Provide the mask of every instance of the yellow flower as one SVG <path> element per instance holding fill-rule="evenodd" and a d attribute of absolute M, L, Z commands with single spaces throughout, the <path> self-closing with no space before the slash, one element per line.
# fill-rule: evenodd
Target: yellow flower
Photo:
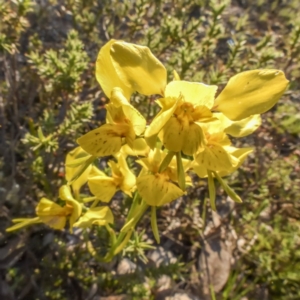
<path fill-rule="evenodd" d="M 14 225 L 6 229 L 8 232 L 19 229 L 26 226 L 38 223 L 44 223 L 52 228 L 61 230 L 65 227 L 67 219 L 69 219 L 70 232 L 72 232 L 73 225 L 78 218 L 81 214 L 81 206 L 72 196 L 68 186 L 62 186 L 59 193 L 62 200 L 66 201 L 66 203 L 63 207 L 50 200 L 46 198 L 42 198 L 36 207 L 36 211 L 37 217 L 29 219 L 14 219 L 12 223 L 17 223 Z"/>
<path fill-rule="evenodd" d="M 74 227 L 78 227 L 85 228 L 92 226 L 90 225 L 95 225 L 104 226 L 108 224 L 113 224 L 114 220 L 113 214 L 108 206 L 102 206 L 100 207 L 96 207 L 88 209 L 88 210 L 74 225 Z"/>
<path fill-rule="evenodd" d="M 228 134 L 235 137 L 244 137 L 254 132 L 261 124 L 261 120 L 260 115 L 254 115 L 239 121 L 231 121 L 221 113 L 214 113 L 215 121 L 202 125 L 205 137 L 205 145 L 199 148 L 194 157 L 195 161 L 192 163 L 195 172 L 197 173 L 199 177 L 206 177 L 208 171 L 215 171 L 222 177 L 228 175 L 236 170 L 242 163 L 245 159 L 247 155 L 254 150 L 251 148 L 245 148 L 239 149 L 231 146 L 231 142 L 227 135 Z"/>
<path fill-rule="evenodd" d="M 212 170 L 218 173 L 220 177 L 228 176 L 229 175 L 238 169 L 247 157 L 247 155 L 253 152 L 253 148 L 237 148 L 229 146 L 224 146 L 223 149 L 227 156 L 230 157 L 229 161 L 233 161 L 234 163 L 229 164 L 228 170 L 224 168 L 223 164 L 219 164 L 214 168 L 206 168 L 206 164 L 199 163 L 199 159 L 193 161 L 191 165 L 191 167 L 196 174 L 201 178 L 206 178 L 208 175 L 208 171 L 212 171 Z"/>
<path fill-rule="evenodd" d="M 151 148 L 155 147 L 156 139 L 158 134 L 164 145 L 168 150 L 177 152 L 180 151 L 188 155 L 193 155 L 198 147 L 203 145 L 204 140 L 203 133 L 201 129 L 203 123 L 212 122 L 215 116 L 210 111 L 215 110 L 222 112 L 225 116 L 231 120 L 242 120 L 251 116 L 263 113 L 273 106 L 284 92 L 288 83 L 283 72 L 276 70 L 255 70 L 241 73 L 231 78 L 222 93 L 214 100 L 215 93 L 218 86 L 209 86 L 199 83 L 194 83 L 177 80 L 169 83 L 166 88 L 164 97 L 156 102 L 161 106 L 161 110 L 147 129 L 145 133 L 146 140 Z"/>
<path fill-rule="evenodd" d="M 254 115 L 239 121 L 231 121 L 221 113 L 214 113 L 216 120 L 204 125 L 203 129 L 205 136 L 205 145 L 199 148 L 194 156 L 194 160 L 191 164 L 191 167 L 198 176 L 202 178 L 208 177 L 208 186 L 211 206 L 213 210 L 216 210 L 215 197 L 216 199 L 216 192 L 214 183 L 214 179 L 218 179 L 224 190 L 234 201 L 241 202 L 241 198 L 230 188 L 222 178 L 232 173 L 239 168 L 246 158 L 248 154 L 252 152 L 253 148 L 236 148 L 231 146 L 231 142 L 226 133 L 227 133 L 235 137 L 242 137 L 252 133 L 261 125 L 261 120 L 259 115 Z"/>
<path fill-rule="evenodd" d="M 165 68 L 161 63 L 151 52 L 148 47 L 133 44 L 122 41 L 111 40 L 102 47 L 98 55 L 96 65 L 96 77 L 104 92 L 109 99 L 113 88 L 118 87 L 122 89 L 126 98 L 129 100 L 132 93 L 136 91 L 143 95 L 162 94 L 166 85 L 167 74 Z"/>
<path fill-rule="evenodd" d="M 175 80 L 166 85 L 166 71 L 162 64 L 156 59 L 148 48 L 120 41 L 111 40 L 100 50 L 97 62 L 96 76 L 107 96 L 113 98 L 114 87 L 118 87 L 123 90 L 124 98 L 129 99 L 134 90 L 145 95 L 160 94 L 164 97 L 156 102 L 161 106 L 161 110 L 147 129 L 145 133 L 146 141 L 152 149 L 155 147 L 158 134 L 167 150 L 177 152 L 181 151 L 188 155 L 193 155 L 204 142 L 204 137 L 201 127 L 203 123 L 212 121 L 214 117 L 211 112 L 212 110 L 221 112 L 228 118 L 235 121 L 244 119 L 252 115 L 260 114 L 270 109 L 278 100 L 284 92 L 288 83 L 282 71 L 276 70 L 256 70 L 243 72 L 231 78 L 221 94 L 214 100 L 217 86 L 210 86 L 200 83 L 193 83 L 185 81 L 180 81 L 178 74 L 174 73 Z M 125 137 L 125 132 L 120 133 L 121 129 L 117 132 Z M 114 148 L 119 149 L 120 145 Z"/>
<path fill-rule="evenodd" d="M 119 152 L 122 146 L 126 143 L 134 150 L 134 140 L 145 131 L 146 121 L 142 115 L 131 105 L 123 95 L 123 91 L 119 88 L 114 88 L 112 91 L 111 104 L 106 105 L 107 113 L 107 124 L 89 132 L 77 140 L 77 142 L 81 147 L 84 150 L 91 155 L 99 157 L 104 156 L 113 155 Z"/>
<path fill-rule="evenodd" d="M 40 220 L 45 224 L 55 229 L 62 229 L 66 226 L 67 217 L 71 215 L 73 211 L 73 207 L 71 205 L 67 204 L 63 207 L 60 206 L 52 201 L 45 198 L 42 198 L 36 208 L 36 213 Z"/>
<path fill-rule="evenodd" d="M 173 182 L 177 182 L 177 172 L 175 167 L 171 167 L 175 164 L 172 163 L 163 171 L 159 173 L 159 168 L 162 161 L 166 154 L 159 150 L 156 148 L 150 151 L 147 158 L 143 158 L 137 161 L 143 168 L 138 178 L 136 183 L 138 192 L 147 204 L 151 206 L 161 206 L 174 200 L 183 195 L 185 193 Z"/>
<path fill-rule="evenodd" d="M 118 163 L 111 161 L 108 163 L 111 169 L 112 173 L 112 177 L 106 176 L 107 175 L 99 176 L 93 176 L 88 179 L 88 185 L 92 194 L 102 201 L 109 202 L 117 191 L 120 190 L 126 194 L 131 197 L 133 191 L 135 187 L 136 181 L 135 175 L 130 170 L 123 155 L 118 155 Z"/>
<path fill-rule="evenodd" d="M 172 81 L 167 86 L 164 93 L 165 98 L 160 99 L 156 102 L 161 106 L 161 110 L 146 130 L 145 135 L 146 140 L 152 149 L 155 145 L 158 133 L 164 145 L 170 151 L 178 152 L 181 151 L 188 155 L 193 155 L 199 147 L 205 141 L 201 127 L 201 123 L 205 122 L 209 122 L 213 120 L 213 115 L 210 111 L 214 103 L 214 97 L 218 86 L 210 86 L 200 83 L 193 83 L 185 81 Z"/>
<path fill-rule="evenodd" d="M 70 206 L 73 208 L 72 209 L 69 220 L 70 231 L 72 232 L 72 229 L 73 225 L 77 219 L 78 219 L 82 212 L 82 206 L 78 201 L 74 199 L 71 193 L 69 186 L 65 185 L 63 185 L 59 190 L 59 196 L 62 200 L 66 201 L 66 205 Z"/>
<path fill-rule="evenodd" d="M 210 133 L 206 131 L 205 133 L 206 139 L 206 145 L 198 150 L 198 151 L 194 156 L 196 162 L 202 167 L 207 170 L 216 171 L 225 171 L 232 168 L 236 167 L 238 163 L 237 159 L 227 151 L 226 146 L 230 146 L 231 142 L 225 133 L 221 132 L 215 133 Z"/>

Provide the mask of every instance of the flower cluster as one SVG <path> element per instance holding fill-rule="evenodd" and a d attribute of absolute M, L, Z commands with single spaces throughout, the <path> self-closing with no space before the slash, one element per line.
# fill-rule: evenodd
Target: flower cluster
<path fill-rule="evenodd" d="M 156 219 L 156 207 L 162 206 L 184 195 L 192 184 L 189 175 L 193 172 L 202 178 L 207 178 L 211 206 L 215 211 L 215 180 L 219 181 L 224 190 L 234 200 L 240 202 L 240 198 L 222 179 L 236 170 L 253 150 L 252 148 L 237 148 L 232 145 L 229 136 L 243 137 L 254 132 L 261 124 L 260 115 L 274 106 L 286 89 L 288 82 L 283 72 L 278 70 L 254 70 L 243 72 L 232 77 L 217 97 L 218 86 L 181 80 L 175 70 L 173 81 L 167 83 L 167 73 L 165 67 L 151 52 L 149 48 L 111 39 L 99 52 L 96 64 L 96 77 L 109 102 L 106 106 L 106 124 L 89 132 L 77 140 L 79 146 L 68 154 L 66 160 L 66 177 L 67 185 L 61 187 L 59 197 L 65 204 L 61 206 L 45 198 L 41 199 L 36 209 L 37 217 L 32 219 L 13 219 L 14 225 L 6 230 L 11 231 L 27 225 L 42 222 L 56 229 L 63 229 L 68 219 L 70 227 L 88 227 L 94 225 L 106 226 L 112 237 L 112 245 L 106 259 L 110 259 L 124 247 L 137 223 L 146 210 L 151 206 L 151 223 L 155 239 L 159 241 Z M 108 204 L 118 190 L 133 198 L 125 224 L 117 238 L 109 223 L 113 224 L 113 215 Z M 148 96 L 157 96 L 156 102 L 160 110 L 150 123 L 130 102 L 132 94 L 137 93 Z M 98 159 L 107 156 L 111 158 L 108 163 L 110 170 L 109 176 L 95 166 Z M 134 166 L 140 166 L 140 174 L 134 174 L 127 164 L 127 157 L 136 158 Z M 86 183 L 89 188 L 91 196 L 83 198 L 79 191 Z M 85 204 L 94 201 L 90 206 Z"/>

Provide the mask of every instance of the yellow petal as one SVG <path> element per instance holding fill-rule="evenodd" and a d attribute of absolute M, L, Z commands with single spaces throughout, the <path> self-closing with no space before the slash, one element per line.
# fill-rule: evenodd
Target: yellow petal
<path fill-rule="evenodd" d="M 120 155 L 118 158 L 118 162 L 123 179 L 121 184 L 120 185 L 120 189 L 129 196 L 132 196 L 131 192 L 132 192 L 135 186 L 136 182 L 136 178 L 135 176 L 129 168 L 127 164 L 126 160 L 124 156 Z"/>
<path fill-rule="evenodd" d="M 43 223 L 54 229 L 58 229 L 60 230 L 64 229 L 66 224 L 66 220 L 67 220 L 65 216 L 53 215 L 55 216 L 41 216 L 40 219 Z"/>
<path fill-rule="evenodd" d="M 140 158 L 142 159 L 136 160 L 137 163 L 143 167 L 140 173 L 139 172 L 139 176 L 143 175 L 143 174 L 148 172 L 150 170 L 151 172 L 151 167 L 152 167 L 150 163 L 149 162 L 148 158 Z M 157 173 L 158 171 L 158 169 L 154 172 L 152 173 Z"/>
<path fill-rule="evenodd" d="M 150 152 L 148 158 L 148 160 L 151 166 L 151 168 L 150 170 L 155 173 L 156 173 L 156 169 L 157 171 L 162 161 L 166 155 L 166 153 L 162 151 L 161 150 L 160 148 L 156 148 Z"/>
<path fill-rule="evenodd" d="M 208 175 L 207 169 L 202 165 L 200 165 L 196 162 L 198 161 L 193 161 L 192 168 L 192 170 L 201 178 L 206 178 Z"/>
<path fill-rule="evenodd" d="M 274 106 L 285 91 L 289 82 L 282 71 L 276 70 L 264 70 L 255 70 L 243 72 L 232 77 L 229 81 L 224 89 L 215 101 L 214 109 L 223 113 L 230 119 L 235 121 L 244 119 L 252 115 L 264 113 L 265 112 Z"/>
<path fill-rule="evenodd" d="M 102 206 L 100 207 L 90 208 L 74 225 L 74 227 L 78 227 L 85 228 L 90 227 L 92 224 L 101 225 L 103 226 L 107 224 L 113 224 L 114 220 L 113 214 L 108 206 Z"/>
<path fill-rule="evenodd" d="M 247 157 L 247 155 L 253 152 L 253 148 L 237 148 L 229 146 L 225 146 L 227 147 L 224 147 L 225 151 L 236 158 L 238 162 L 235 166 L 227 169 L 227 170 L 222 169 L 224 170 L 217 171 L 218 175 L 221 177 L 227 176 L 229 175 L 238 169 Z M 203 165 L 199 165 L 197 161 L 193 161 L 192 166 L 193 171 L 201 178 L 204 178 L 208 176 L 208 174 L 207 170 Z"/>
<path fill-rule="evenodd" d="M 173 70 L 173 81 L 180 81 L 180 77 L 176 70 Z"/>
<path fill-rule="evenodd" d="M 185 172 L 187 172 L 191 167 L 192 160 L 191 162 L 191 160 L 182 158 L 183 167 Z M 177 164 L 176 157 L 174 156 L 171 161 L 169 165 L 169 166 L 172 170 L 173 173 L 173 170 L 175 174 L 177 173 L 176 168 L 177 168 Z M 178 179 L 174 180 L 174 181 L 178 181 L 176 180 Z"/>
<path fill-rule="evenodd" d="M 45 198 L 42 198 L 36 208 L 36 212 L 42 222 L 55 229 L 64 229 L 66 222 L 66 216 L 71 214 L 70 221 L 70 227 L 81 213 L 81 205 L 75 200 L 72 197 L 67 190 L 68 188 L 67 186 L 63 186 L 60 190 L 60 197 L 67 201 L 68 205 L 62 207 L 52 201 Z"/>
<path fill-rule="evenodd" d="M 178 152 L 182 150 L 184 141 L 185 141 L 186 136 L 188 133 L 188 125 L 186 122 L 182 123 L 178 121 L 179 120 L 175 117 L 171 117 L 167 123 L 165 125 L 160 136 L 162 138 L 163 144 L 167 149 L 171 151 Z"/>
<path fill-rule="evenodd" d="M 213 113 L 214 121 L 204 125 L 206 127 L 208 131 L 213 133 L 216 132 L 220 132 L 225 130 L 225 128 L 229 127 L 234 123 L 240 121 L 233 121 L 228 118 L 222 113 L 216 112 L 218 113 Z M 214 128 L 210 129 L 210 127 L 211 126 Z"/>
<path fill-rule="evenodd" d="M 146 125 L 146 121 L 145 119 L 138 110 L 137 110 L 127 101 L 122 92 L 123 91 L 118 88 L 114 88 L 112 92 L 111 101 L 115 106 L 121 106 L 124 114 L 126 118 L 132 125 L 134 131 L 136 135 L 141 135 L 145 130 Z"/>
<path fill-rule="evenodd" d="M 223 148 L 227 150 L 226 151 L 232 155 L 233 155 L 240 160 L 239 165 L 244 161 L 248 154 L 252 153 L 254 150 L 255 149 L 250 147 L 246 148 L 241 148 L 229 147 L 225 147 Z"/>
<path fill-rule="evenodd" d="M 81 165 L 77 167 L 71 167 L 66 165 L 76 162 L 77 159 L 87 159 L 91 156 L 80 147 L 78 147 L 68 153 L 66 157 L 65 166 L 66 164 L 65 170 L 66 168 L 66 174 L 65 176 L 67 181 L 70 181 L 78 171 L 80 169 Z M 92 166 L 93 165 L 89 165 L 86 169 L 79 177 L 76 181 L 72 183 L 72 187 L 75 191 L 79 191 L 80 189 L 87 181 L 88 174 L 90 173 Z"/>
<path fill-rule="evenodd" d="M 113 224 L 114 222 L 114 217 L 112 213 L 112 212 L 109 207 L 103 207 L 102 210 L 102 220 L 99 218 L 93 221 L 93 224 L 100 225 Z M 101 222 L 103 224 L 100 224 L 100 220 Z"/>
<path fill-rule="evenodd" d="M 131 85 L 126 85 L 126 83 L 120 78 L 115 69 L 115 67 L 112 62 L 110 51 L 112 46 L 116 42 L 115 40 L 111 40 L 103 46 L 100 51 L 97 58 L 96 65 L 96 77 L 102 89 L 107 97 L 110 98 L 112 89 L 115 87 L 120 87 L 123 91 L 126 98 L 129 99 L 134 90 Z"/>
<path fill-rule="evenodd" d="M 69 187 L 70 186 L 64 185 L 59 188 L 59 196 L 62 200 L 67 201 L 72 201 L 74 200 Z"/>
<path fill-rule="evenodd" d="M 231 144 L 231 142 L 228 136 L 223 132 L 218 132 L 211 134 L 208 140 L 209 140 L 208 144 L 215 144 L 223 146 L 230 146 Z"/>
<path fill-rule="evenodd" d="M 125 120 L 126 118 L 123 111 L 121 106 L 116 106 L 115 104 L 111 103 L 110 103 L 105 106 L 106 110 L 106 123 L 109 124 L 119 123 L 123 123 L 127 122 Z"/>
<path fill-rule="evenodd" d="M 159 174 L 154 175 L 148 174 L 150 175 L 145 175 L 137 178 L 137 188 L 141 196 L 148 205 L 155 206 L 161 206 L 174 200 L 183 195 L 184 193 L 179 187 L 172 183 L 166 180 L 163 175 Z"/>
<path fill-rule="evenodd" d="M 78 194 L 80 190 L 80 189 L 87 181 L 91 168 L 91 166 L 89 166 L 79 177 L 79 178 L 74 181 L 71 185 L 75 194 Z M 75 175 L 75 172 L 74 173 Z"/>
<path fill-rule="evenodd" d="M 153 149 L 155 150 L 150 150 L 148 157 L 144 158 L 140 158 L 142 159 L 135 161 L 138 163 L 146 170 L 148 171 L 148 170 L 152 172 L 153 173 L 157 173 L 159 169 L 160 165 L 166 154 L 167 153 L 163 153 L 160 149 L 156 148 Z"/>
<path fill-rule="evenodd" d="M 178 105 L 183 103 L 182 97 L 166 97 L 164 98 L 160 98 L 155 101 L 163 110 L 164 111 L 169 109 L 175 106 L 176 104 L 176 109 Z"/>
<path fill-rule="evenodd" d="M 125 85 L 140 93 L 145 95 L 160 94 L 162 95 L 166 85 L 167 75 L 166 69 L 158 59 L 151 53 L 150 49 L 146 47 L 120 41 L 117 41 L 111 45 L 110 53 L 116 72 Z"/>
<path fill-rule="evenodd" d="M 261 124 L 261 119 L 260 115 L 254 115 L 244 119 L 243 119 L 239 121 L 232 122 L 232 124 L 228 127 L 225 130 L 226 133 L 234 137 L 243 137 L 253 133 Z"/>
<path fill-rule="evenodd" d="M 61 199 L 66 201 L 67 203 L 66 207 L 68 207 L 71 212 L 69 221 L 70 225 L 70 230 L 72 233 L 72 229 L 73 225 L 80 216 L 82 212 L 82 207 L 80 203 L 72 197 L 71 191 L 68 185 L 63 185 L 59 190 L 59 196 Z"/>
<path fill-rule="evenodd" d="M 116 153 L 121 149 L 122 143 L 122 137 L 125 137 L 129 130 L 129 126 L 125 124 L 105 124 L 100 127 L 89 132 L 83 136 L 77 139 L 77 143 L 87 152 L 90 154 L 98 157 L 112 155 Z"/>
<path fill-rule="evenodd" d="M 80 165 L 84 162 L 86 157 L 90 157 L 90 155 L 84 151 L 81 147 L 77 147 L 71 151 L 67 154 L 66 161 L 66 165 L 69 167 L 75 168 Z M 71 176 L 68 176 L 68 174 L 66 174 L 66 179 L 69 180 Z"/>
<path fill-rule="evenodd" d="M 159 100 L 159 102 L 163 107 L 162 109 L 153 120 L 145 132 L 145 139 L 148 144 L 152 149 L 155 148 L 156 142 L 156 138 L 161 129 L 162 129 L 172 116 L 177 107 L 178 103 L 180 99 L 178 98 L 164 98 Z"/>
<path fill-rule="evenodd" d="M 102 176 L 106 176 L 106 174 L 100 170 L 95 166 L 92 166 L 92 168 L 90 172 L 89 177 Z"/>
<path fill-rule="evenodd" d="M 126 155 L 135 156 L 147 156 L 150 150 L 150 149 L 145 140 L 146 139 L 140 138 L 133 140 L 133 147 L 131 148 L 126 144 L 121 148 L 120 152 Z"/>
<path fill-rule="evenodd" d="M 200 166 L 206 169 L 213 171 L 218 171 L 225 170 L 225 171 L 234 167 L 238 164 L 238 159 L 228 153 L 224 150 L 222 146 L 218 145 L 210 145 L 206 147 L 205 146 L 205 150 L 195 155 L 195 159 Z"/>
<path fill-rule="evenodd" d="M 182 152 L 187 155 L 192 155 L 196 153 L 200 145 L 203 146 L 204 144 L 204 134 L 201 128 L 198 124 L 193 123 L 188 126 L 187 130 L 184 134 L 184 140 L 182 148 Z"/>
<path fill-rule="evenodd" d="M 108 224 L 109 223 L 105 220 L 97 219 L 99 220 L 94 220 L 92 223 L 93 225 L 104 226 Z"/>
<path fill-rule="evenodd" d="M 193 121 L 206 122 L 210 122 L 214 120 L 215 120 L 215 118 L 209 109 L 205 106 L 197 106 L 193 112 L 191 114 Z"/>
<path fill-rule="evenodd" d="M 102 201 L 107 202 L 109 202 L 112 198 L 116 192 L 117 190 L 114 179 L 109 177 L 97 176 L 98 177 L 93 177 L 89 178 L 88 183 L 91 193 L 95 196 Z"/>
<path fill-rule="evenodd" d="M 233 121 L 229 119 L 222 113 L 214 113 L 213 115 L 219 119 L 221 123 L 220 130 L 220 131 L 223 130 L 228 134 L 235 137 L 243 137 L 253 133 L 261 124 L 261 119 L 260 115 L 253 115 L 239 121 Z"/>
<path fill-rule="evenodd" d="M 119 164 L 112 160 L 111 159 L 108 163 L 109 166 L 111 170 L 112 176 L 113 178 L 118 179 L 119 182 L 122 179 L 123 175 L 120 169 L 120 168 Z M 119 156 L 118 154 L 117 158 Z M 118 184 L 117 181 L 116 184 Z"/>
<path fill-rule="evenodd" d="M 73 225 L 75 222 L 80 216 L 82 212 L 82 207 L 80 203 L 72 197 L 71 190 L 70 190 L 69 186 L 65 185 L 63 185 L 59 190 L 59 197 L 67 203 L 66 207 L 63 207 L 68 209 L 68 215 L 70 210 L 71 212 L 70 217 L 69 219 L 70 231 L 72 234 L 72 229 Z"/>
<path fill-rule="evenodd" d="M 218 86 L 211 86 L 200 83 L 184 81 L 171 81 L 167 86 L 165 92 L 165 97 L 178 97 L 182 96 L 185 102 L 191 103 L 195 106 L 205 106 L 210 109 L 213 107 L 214 100 L 215 94 L 217 90 Z"/>
<path fill-rule="evenodd" d="M 73 209 L 69 219 L 70 232 L 72 233 L 73 231 L 72 227 L 73 229 L 74 224 L 81 215 L 82 213 L 82 205 L 74 199 L 75 200 L 69 201 L 67 203 L 72 206 Z"/>
<path fill-rule="evenodd" d="M 65 215 L 66 213 L 66 212 L 65 208 L 48 199 L 44 198 L 42 198 L 38 204 L 36 208 L 36 213 L 39 217 L 46 216 Z"/>
<path fill-rule="evenodd" d="M 200 122 L 195 122 L 200 125 L 204 133 L 208 133 L 209 135 L 223 133 L 225 129 L 225 127 L 218 118 L 214 117 L 213 116 L 213 120 L 209 122 L 202 123 Z M 226 120 L 229 120 L 227 117 Z"/>
<path fill-rule="evenodd" d="M 230 169 L 226 170 L 223 170 L 217 173 L 221 177 L 227 176 L 237 170 L 242 164 L 245 160 L 247 158 L 248 154 L 252 153 L 254 149 L 249 147 L 250 148 L 238 148 L 232 147 L 228 146 L 230 147 L 224 147 L 224 149 L 233 156 L 237 158 L 235 159 L 238 159 L 238 164 Z"/>
<path fill-rule="evenodd" d="M 131 124 L 130 124 L 127 131 L 125 135 L 125 140 L 128 145 L 132 150 L 134 146 L 134 141 L 136 137 L 136 135 Z"/>

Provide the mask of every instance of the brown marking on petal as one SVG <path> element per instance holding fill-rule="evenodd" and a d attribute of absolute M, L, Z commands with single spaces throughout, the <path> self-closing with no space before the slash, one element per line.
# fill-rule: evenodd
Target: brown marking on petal
<path fill-rule="evenodd" d="M 212 107 L 211 110 L 211 111 L 216 110 L 217 110 L 217 109 L 219 105 L 216 105 Z"/>

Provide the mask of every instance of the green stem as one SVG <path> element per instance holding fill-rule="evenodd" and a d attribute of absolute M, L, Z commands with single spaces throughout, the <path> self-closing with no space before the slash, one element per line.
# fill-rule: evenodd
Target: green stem
<path fill-rule="evenodd" d="M 149 206 L 145 202 L 141 202 L 143 203 L 136 209 L 135 210 L 136 214 L 130 219 L 129 219 L 128 223 L 125 224 L 121 230 L 121 232 L 127 232 L 130 228 L 134 228 L 135 227 L 137 223 L 145 212 Z"/>
<path fill-rule="evenodd" d="M 160 238 L 157 225 L 156 207 L 157 206 L 152 206 L 151 209 L 151 225 L 153 233 L 157 243 L 160 244 Z"/>
<path fill-rule="evenodd" d="M 204 233 L 206 222 L 206 200 L 207 202 L 206 198 L 207 200 L 206 196 L 204 199 L 203 206 L 203 210 L 201 218 L 202 218 L 203 222 L 203 226 L 202 230 Z"/>
<path fill-rule="evenodd" d="M 124 247 L 125 247 L 129 240 L 132 234 L 133 230 L 134 229 L 130 229 L 127 233 L 125 237 L 122 241 L 118 246 L 114 248 L 113 255 L 113 256 L 117 254 L 121 251 L 122 251 Z"/>
<path fill-rule="evenodd" d="M 211 207 L 215 212 L 216 210 L 216 202 L 215 204 L 216 196 L 216 191 L 214 181 L 214 177 L 213 179 L 212 172 L 209 170 L 207 170 L 208 177 L 208 181 L 209 195 Z"/>
<path fill-rule="evenodd" d="M 175 154 L 175 152 L 171 151 L 170 150 L 163 160 L 160 165 L 158 172 L 160 173 L 164 171 L 169 165 L 172 159 Z"/>
<path fill-rule="evenodd" d="M 79 202 L 81 202 L 80 198 L 80 194 L 79 189 L 75 189 L 72 187 L 73 194 L 74 198 L 75 199 Z"/>
<path fill-rule="evenodd" d="M 128 218 L 129 221 L 126 222 L 118 236 L 115 242 L 112 246 L 110 250 L 107 254 L 104 259 L 105 261 L 109 261 L 126 246 L 127 243 L 130 238 L 133 231 L 136 225 L 145 212 L 147 210 L 148 206 L 145 202 L 142 202 L 139 206 L 134 209 L 135 210 L 129 213 L 134 214 L 138 209 L 138 211 L 135 215 L 135 216 L 130 219 Z M 137 197 L 134 202 L 138 202 L 139 198 Z"/>
<path fill-rule="evenodd" d="M 71 180 L 68 183 L 68 185 L 70 185 L 78 179 L 89 166 L 93 163 L 96 158 L 95 156 L 92 156 L 88 158 L 84 164 L 82 164 L 82 165 L 76 172 L 73 176 Z"/>
<path fill-rule="evenodd" d="M 136 208 L 141 198 L 138 192 L 136 192 L 133 199 L 132 204 L 128 213 L 126 220 L 127 221 L 131 219 L 132 215 Z"/>
<path fill-rule="evenodd" d="M 209 285 L 209 286 L 211 297 L 212 300 L 216 300 L 216 298 L 214 288 L 212 284 Z"/>
<path fill-rule="evenodd" d="M 95 198 L 97 197 L 93 196 L 91 197 L 87 197 L 82 199 L 83 203 L 86 203 L 97 199 Z"/>
<path fill-rule="evenodd" d="M 96 199 L 92 204 L 90 207 L 91 208 L 93 208 L 97 206 L 100 201 L 99 199 Z"/>
<path fill-rule="evenodd" d="M 182 161 L 181 152 L 176 152 L 177 169 L 178 181 L 179 187 L 184 191 L 185 191 L 186 185 L 185 178 L 185 174 Z"/>
<path fill-rule="evenodd" d="M 105 226 L 107 230 L 109 233 L 111 241 L 111 245 L 114 245 L 116 242 L 116 235 L 114 230 L 107 224 Z"/>
<path fill-rule="evenodd" d="M 218 175 L 218 173 L 213 171 L 213 173 L 222 186 L 224 190 L 232 200 L 236 201 L 234 202 L 242 203 L 242 202 L 241 198 L 237 195 L 233 189 L 229 187 L 225 181 Z"/>

